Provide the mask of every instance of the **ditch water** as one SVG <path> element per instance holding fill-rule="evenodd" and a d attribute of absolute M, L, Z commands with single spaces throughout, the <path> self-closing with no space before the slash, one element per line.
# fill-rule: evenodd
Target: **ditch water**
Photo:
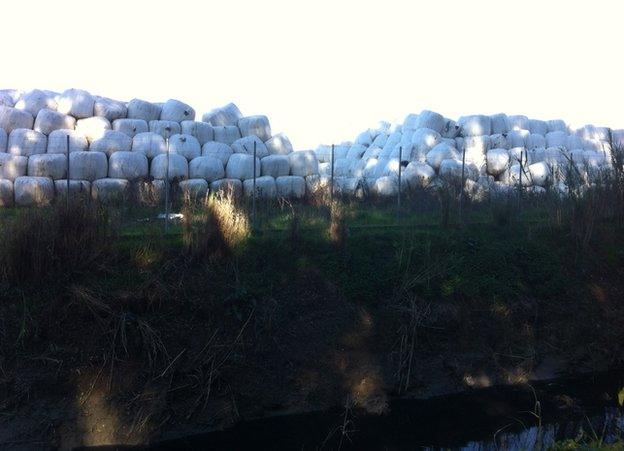
<path fill-rule="evenodd" d="M 601 440 L 607 443 L 620 439 L 624 430 L 624 411 L 621 406 L 624 399 L 624 370 L 571 379 L 561 379 L 536 383 L 531 386 L 494 387 L 423 400 L 398 399 L 391 403 L 389 413 L 385 415 L 369 415 L 349 409 L 338 409 L 322 412 L 280 416 L 242 422 L 227 430 L 206 433 L 129 449 L 170 450 L 190 449 L 229 450 L 306 450 L 329 449 L 357 450 L 370 449 L 398 450 L 409 449 L 514 450 L 547 449 L 557 441 L 583 437 L 588 440 Z"/>

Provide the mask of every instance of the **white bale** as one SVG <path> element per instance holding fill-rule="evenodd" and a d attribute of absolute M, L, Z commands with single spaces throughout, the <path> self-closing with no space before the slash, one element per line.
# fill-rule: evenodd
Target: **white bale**
<path fill-rule="evenodd" d="M 149 171 L 149 165 L 147 157 L 143 154 L 139 152 L 123 151 L 112 153 L 109 158 L 108 176 L 111 178 L 126 179 L 124 180 L 135 181 L 147 178 Z"/>
<path fill-rule="evenodd" d="M 335 194 L 341 196 L 353 196 L 355 195 L 360 184 L 360 179 L 352 177 L 336 177 L 334 180 L 333 189 Z M 331 184 L 330 179 L 326 178 L 319 178 L 318 184 L 322 188 L 327 189 Z M 311 189 L 310 192 L 314 192 Z M 307 177 L 306 180 L 307 183 Z"/>
<path fill-rule="evenodd" d="M 169 153 L 158 155 L 152 160 L 150 168 L 150 175 L 155 179 L 166 180 L 168 175 L 169 180 L 180 179 L 188 179 L 188 163 L 186 158 L 181 155 L 173 153 Z"/>
<path fill-rule="evenodd" d="M 371 145 L 372 146 L 381 147 L 382 149 L 385 145 L 388 139 L 389 135 L 385 133 L 379 133 L 374 139 Z"/>
<path fill-rule="evenodd" d="M 387 167 L 388 159 L 383 159 L 371 158 L 366 161 L 363 173 L 364 178 L 370 180 L 374 180 L 385 175 Z"/>
<path fill-rule="evenodd" d="M 454 139 L 455 143 L 454 147 L 458 150 L 461 151 L 465 149 L 465 141 L 464 137 L 459 136 L 455 138 Z"/>
<path fill-rule="evenodd" d="M 192 201 L 203 201 L 207 197 L 209 190 L 209 185 L 207 181 L 203 179 L 195 179 L 191 178 L 191 179 L 181 181 L 178 185 L 180 190 L 183 197 Z"/>
<path fill-rule="evenodd" d="M 495 176 L 502 174 L 507 168 L 509 164 L 510 158 L 508 150 L 501 148 L 496 148 L 488 151 L 486 155 L 487 170 L 488 174 Z"/>
<path fill-rule="evenodd" d="M 11 96 L 2 90 L 0 90 L 0 106 L 14 107 L 16 102 L 13 100 L 12 96 Z"/>
<path fill-rule="evenodd" d="M 66 155 L 58 154 L 40 154 L 30 156 L 28 160 L 28 176 L 41 177 L 48 177 L 54 180 L 63 179 L 67 177 L 67 159 Z"/>
<path fill-rule="evenodd" d="M 394 149 L 397 145 L 399 145 L 402 139 L 403 134 L 400 132 L 395 132 L 391 134 L 390 134 L 387 139 L 385 145 L 383 146 L 383 150 L 387 150 L 386 149 L 390 150 Z"/>
<path fill-rule="evenodd" d="M 220 193 L 231 193 L 235 197 L 241 197 L 243 190 L 242 185 L 242 181 L 238 179 L 234 179 L 224 178 L 225 179 L 216 180 L 210 184 L 210 191 L 215 194 Z"/>
<path fill-rule="evenodd" d="M 264 143 L 270 155 L 287 155 L 293 152 L 293 147 L 288 137 L 282 133 L 278 133 Z"/>
<path fill-rule="evenodd" d="M 2 152 L 6 152 L 7 148 L 8 140 L 8 136 L 7 132 L 3 129 L 0 128 L 0 153 Z"/>
<path fill-rule="evenodd" d="M 349 158 L 341 158 L 334 161 L 334 177 L 362 177 L 366 166 L 366 162 L 365 160 Z"/>
<path fill-rule="evenodd" d="M 92 197 L 95 201 L 103 203 L 120 202 L 124 200 L 128 194 L 130 186 L 130 182 L 124 179 L 108 178 L 96 180 L 92 183 L 91 192 Z"/>
<path fill-rule="evenodd" d="M 103 137 L 106 131 L 112 129 L 110 122 L 106 118 L 98 116 L 94 116 L 76 121 L 76 130 L 88 139 L 89 142 L 92 142 Z"/>
<path fill-rule="evenodd" d="M 424 109 L 419 115 L 411 114 L 407 116 L 403 123 L 403 130 L 416 130 L 420 128 L 427 128 L 435 131 L 439 134 L 444 129 L 446 121 L 444 117 L 438 113 Z"/>
<path fill-rule="evenodd" d="M 268 199 L 277 197 L 277 186 L 274 177 L 270 176 L 263 176 L 256 178 L 255 185 L 256 197 L 261 198 Z M 243 180 L 243 191 L 245 195 L 250 197 L 253 195 L 253 191 L 254 183 L 253 179 Z"/>
<path fill-rule="evenodd" d="M 412 152 L 416 151 L 415 159 L 421 159 L 432 149 L 440 142 L 441 138 L 440 134 L 436 131 L 432 129 L 426 128 L 420 128 L 416 130 L 412 136 L 411 143 L 415 146 L 412 148 Z"/>
<path fill-rule="evenodd" d="M 301 176 L 285 176 L 279 177 L 275 179 L 277 191 L 277 196 L 287 198 L 300 199 L 304 197 L 305 195 L 306 184 L 305 179 Z"/>
<path fill-rule="evenodd" d="M 21 90 L 15 89 L 1 89 L 0 91 L 0 95 L 6 96 L 8 100 L 10 100 L 14 105 L 19 99 L 23 93 Z"/>
<path fill-rule="evenodd" d="M 176 134 L 171 137 L 169 141 L 169 151 L 183 156 L 189 161 L 197 157 L 201 156 L 201 146 L 196 138 L 190 135 Z"/>
<path fill-rule="evenodd" d="M 571 134 L 567 136 L 565 146 L 566 148 L 571 150 L 578 149 L 582 149 L 583 147 L 583 139 L 577 135 L 575 134 Z"/>
<path fill-rule="evenodd" d="M 254 157 L 251 155 L 240 153 L 235 153 L 230 157 L 226 167 L 226 177 L 243 180 L 252 179 L 254 175 Z M 255 166 L 256 170 L 256 177 L 261 176 L 261 163 L 259 158 L 256 158 Z"/>
<path fill-rule="evenodd" d="M 322 191 L 328 189 L 330 185 L 330 178 L 326 176 L 318 175 L 313 175 L 305 177 L 306 185 L 306 193 L 311 194 L 317 193 Z M 335 179 L 334 181 L 334 189 L 335 187 Z"/>
<path fill-rule="evenodd" d="M 59 96 L 57 102 L 57 111 L 61 113 L 70 115 L 78 119 L 85 118 L 93 116 L 94 110 L 95 99 L 91 94 L 84 90 L 76 89 L 68 89 Z"/>
<path fill-rule="evenodd" d="M 239 128 L 235 124 L 230 126 L 214 126 L 214 141 L 224 143 L 230 145 L 235 141 L 241 138 L 241 133 Z"/>
<path fill-rule="evenodd" d="M 529 119 L 528 128 L 528 129 L 531 133 L 532 134 L 546 135 L 548 132 L 548 124 L 546 121 L 534 119 Z"/>
<path fill-rule="evenodd" d="M 239 139 L 234 142 L 231 146 L 234 153 L 242 153 L 252 155 L 254 154 L 254 144 L 257 158 L 262 158 L 269 155 L 269 151 L 263 142 L 258 137 L 254 135 L 250 135 Z"/>
<path fill-rule="evenodd" d="M 151 160 L 156 156 L 167 152 L 167 148 L 165 140 L 161 135 L 151 132 L 143 132 L 135 135 L 132 139 L 132 151 L 141 153 L 147 156 L 147 158 Z"/>
<path fill-rule="evenodd" d="M 439 175 L 442 180 L 455 183 L 460 182 L 461 184 L 462 176 L 462 161 L 454 159 L 445 159 L 440 163 Z M 469 163 L 465 163 L 463 169 L 464 181 L 469 179 L 472 180 L 476 180 L 479 175 L 479 169 L 473 164 Z"/>
<path fill-rule="evenodd" d="M 566 124 L 563 120 L 548 120 L 547 123 L 548 127 L 548 131 L 549 133 L 554 132 L 559 132 L 559 131 L 563 132 L 568 133 L 568 128 Z"/>
<path fill-rule="evenodd" d="M 562 131 L 554 131 L 546 134 L 546 147 L 557 147 L 566 148 L 568 136 L 566 132 Z"/>
<path fill-rule="evenodd" d="M 65 129 L 74 129 L 77 120 L 71 116 L 55 111 L 48 109 L 41 109 L 39 112 L 35 120 L 33 129 L 46 135 L 48 135 L 56 130 Z"/>
<path fill-rule="evenodd" d="M 347 154 L 347 158 L 350 158 L 361 159 L 367 149 L 365 146 L 359 144 L 355 144 L 350 147 L 348 152 Z"/>
<path fill-rule="evenodd" d="M 108 98 L 107 97 L 95 96 L 94 109 L 94 116 L 104 117 L 111 123 L 118 119 L 127 118 L 128 110 L 126 106 L 123 102 Z"/>
<path fill-rule="evenodd" d="M 623 149 L 624 151 L 624 129 L 620 129 L 616 130 L 612 130 L 611 132 L 612 136 L 612 143 L 615 149 L 616 148 Z"/>
<path fill-rule="evenodd" d="M 70 163 L 69 178 L 75 180 L 82 180 L 93 181 L 107 177 L 108 169 L 108 164 L 106 154 L 102 152 L 92 151 L 77 151 L 75 152 L 70 152 Z"/>
<path fill-rule="evenodd" d="M 160 119 L 162 107 L 157 104 L 140 99 L 134 98 L 127 105 L 127 118 L 132 119 L 139 119 L 148 123 L 153 120 L 158 120 Z"/>
<path fill-rule="evenodd" d="M 319 175 L 322 176 L 330 176 L 331 174 L 331 163 L 325 162 L 323 163 L 319 163 Z M 312 177 L 310 176 L 309 176 L 307 177 Z"/>
<path fill-rule="evenodd" d="M 261 175 L 275 177 L 286 176 L 290 174 L 290 161 L 287 155 L 269 155 L 261 159 Z"/>
<path fill-rule="evenodd" d="M 401 176 L 405 175 L 405 180 L 408 188 L 413 189 L 420 187 L 427 187 L 435 177 L 435 171 L 432 167 L 425 163 L 415 162 L 410 162 L 407 166 Z"/>
<path fill-rule="evenodd" d="M 584 150 L 582 156 L 583 154 L 583 162 L 589 167 L 600 167 L 606 164 L 606 158 L 604 153 L 597 152 L 589 150 Z"/>
<path fill-rule="evenodd" d="M 508 133 L 507 138 L 510 148 L 521 147 L 526 147 L 527 143 L 530 133 L 528 130 L 522 129 L 518 130 L 514 129 Z"/>
<path fill-rule="evenodd" d="M 458 123 L 462 130 L 462 134 L 464 137 L 473 136 L 477 136 L 488 135 L 492 134 L 491 131 L 491 120 L 489 116 L 481 115 L 471 115 L 469 116 L 464 116 L 460 117 Z"/>
<path fill-rule="evenodd" d="M 513 116 L 508 116 L 509 130 L 510 131 L 529 130 L 529 120 L 527 116 L 521 115 L 511 115 Z"/>
<path fill-rule="evenodd" d="M 181 133 L 184 134 L 190 135 L 196 138 L 200 145 L 203 146 L 207 142 L 214 140 L 214 131 L 212 126 L 204 122 L 194 121 L 189 120 L 187 121 L 181 121 Z"/>
<path fill-rule="evenodd" d="M 331 161 L 332 150 L 332 146 L 328 145 L 320 145 L 313 151 L 317 157 L 318 161 L 323 163 Z M 346 158 L 346 157 L 351 146 L 336 145 L 334 148 L 334 159 L 342 158 Z"/>
<path fill-rule="evenodd" d="M 205 143 L 202 147 L 202 156 L 208 156 L 213 157 L 218 159 L 222 162 L 224 166 L 228 163 L 230 157 L 233 153 L 231 147 L 224 143 L 212 141 Z"/>
<path fill-rule="evenodd" d="M 37 131 L 28 129 L 15 129 L 9 134 L 7 152 L 13 155 L 29 156 L 32 155 L 45 153 L 47 148 L 47 137 L 43 134 Z"/>
<path fill-rule="evenodd" d="M 110 157 L 113 153 L 121 151 L 131 151 L 132 145 L 132 138 L 124 133 L 113 130 L 107 130 L 101 138 L 96 140 L 91 143 L 90 148 L 91 151 L 103 152 Z"/>
<path fill-rule="evenodd" d="M 0 179 L 5 179 L 13 181 L 17 178 L 27 174 L 28 157 L 12 155 L 7 153 L 0 153 Z"/>
<path fill-rule="evenodd" d="M 15 129 L 24 128 L 29 129 L 33 127 L 34 119 L 32 115 L 26 111 L 20 110 L 10 107 L 0 105 L 0 128 L 5 130 L 9 134 Z"/>
<path fill-rule="evenodd" d="M 398 146 L 395 147 L 390 149 L 386 150 L 386 148 L 382 149 L 372 146 L 374 147 L 369 147 L 364 153 L 361 158 L 364 160 L 375 159 L 381 157 L 383 152 L 387 156 L 391 155 Z"/>
<path fill-rule="evenodd" d="M 48 205 L 54 200 L 54 185 L 52 179 L 45 177 L 29 177 L 19 177 L 15 179 L 14 186 L 15 204 L 18 206 L 31 206 Z"/>
<path fill-rule="evenodd" d="M 114 130 L 123 133 L 131 138 L 140 133 L 145 133 L 149 131 L 148 123 L 141 119 L 129 119 L 123 118 L 121 119 L 114 120 L 112 126 Z"/>
<path fill-rule="evenodd" d="M 399 190 L 398 179 L 396 176 L 384 176 L 377 179 L 374 183 L 372 187 L 372 192 L 379 196 L 388 197 L 397 195 Z"/>
<path fill-rule="evenodd" d="M 318 159 L 314 151 L 295 151 L 289 155 L 291 168 L 291 175 L 296 176 L 304 177 L 309 175 L 318 174 Z"/>
<path fill-rule="evenodd" d="M 510 124 L 507 115 L 503 113 L 498 113 L 500 114 L 495 114 L 490 116 L 491 126 L 491 134 L 495 135 L 496 134 L 503 134 L 507 133 L 510 129 Z"/>
<path fill-rule="evenodd" d="M 267 117 L 263 115 L 258 115 L 254 116 L 244 117 L 238 120 L 238 126 L 243 137 L 253 135 L 258 136 L 263 142 L 269 140 L 271 137 L 271 130 L 269 121 Z"/>
<path fill-rule="evenodd" d="M 528 167 L 532 182 L 532 184 L 539 186 L 545 186 L 550 179 L 551 173 L 549 165 L 545 162 L 540 162 L 529 165 Z"/>
<path fill-rule="evenodd" d="M 56 110 L 57 104 L 54 93 L 42 91 L 43 90 L 35 89 L 24 94 L 15 104 L 15 108 L 29 112 L 33 117 L 37 116 L 40 110 L 45 109 Z"/>
<path fill-rule="evenodd" d="M 373 136 L 371 134 L 368 130 L 361 133 L 357 136 L 355 140 L 355 144 L 359 144 L 363 145 L 367 147 L 371 145 L 372 145 L 373 140 Z"/>
<path fill-rule="evenodd" d="M 442 143 L 435 146 L 432 150 L 427 153 L 426 157 L 426 161 L 434 170 L 438 171 L 443 160 L 448 159 L 455 159 L 459 158 L 459 155 L 455 148 L 452 147 L 444 143 Z"/>
<path fill-rule="evenodd" d="M 531 176 L 530 172 L 526 166 L 523 166 L 522 172 L 520 168 L 520 164 L 512 164 L 500 177 L 501 181 L 503 181 L 509 185 L 518 186 L 522 181 L 522 186 L 532 186 Z"/>
<path fill-rule="evenodd" d="M 569 161 L 569 155 L 567 151 L 563 148 L 559 147 L 549 147 L 544 150 L 542 158 L 542 162 L 543 161 L 551 165 L 567 165 Z"/>
<path fill-rule="evenodd" d="M 165 138 L 170 138 L 174 135 L 181 134 L 181 127 L 179 123 L 174 121 L 157 120 L 153 120 L 149 122 L 149 131 L 155 133 L 159 134 Z"/>
<path fill-rule="evenodd" d="M 495 134 L 490 136 L 490 148 L 507 149 L 509 149 L 509 142 L 508 142 L 506 134 Z"/>
<path fill-rule="evenodd" d="M 589 124 L 577 129 L 575 133 L 583 139 L 591 140 L 610 141 L 611 134 L 609 128 L 605 127 L 597 127 L 591 124 Z"/>
<path fill-rule="evenodd" d="M 599 140 L 582 138 L 582 148 L 585 150 L 590 150 L 598 152 L 603 150 L 603 142 Z"/>
<path fill-rule="evenodd" d="M 230 103 L 222 107 L 214 109 L 202 116 L 202 121 L 209 123 L 214 126 L 236 126 L 242 115 L 236 104 Z"/>
<path fill-rule="evenodd" d="M 527 138 L 525 147 L 530 150 L 538 148 L 544 148 L 546 145 L 546 140 L 544 136 L 540 134 L 535 133 L 531 133 Z"/>
<path fill-rule="evenodd" d="M 485 165 L 485 159 L 486 153 L 491 147 L 491 141 L 489 136 L 485 135 L 486 136 L 476 136 L 466 137 L 464 144 L 466 161 L 474 163 L 479 167 Z"/>
<path fill-rule="evenodd" d="M 221 160 L 210 156 L 200 156 L 191 160 L 189 164 L 189 178 L 194 179 L 205 179 L 208 183 L 225 177 L 225 173 L 224 166 Z"/>
<path fill-rule="evenodd" d="M 192 121 L 195 119 L 196 112 L 191 106 L 178 100 L 172 99 L 168 99 L 164 104 L 160 116 L 160 120 L 165 121 L 169 121 L 180 122 L 189 120 Z"/>
<path fill-rule="evenodd" d="M 91 183 L 86 180 L 69 180 L 69 189 L 70 197 L 90 196 L 91 190 Z M 60 197 L 65 198 L 67 195 L 67 189 L 68 187 L 66 179 L 54 180 L 55 192 L 58 199 Z"/>
<path fill-rule="evenodd" d="M 457 137 L 461 132 L 461 128 L 455 120 L 445 119 L 445 124 L 443 129 L 441 132 L 441 136 L 444 138 L 448 138 L 453 139 Z"/>
<path fill-rule="evenodd" d="M 11 180 L 5 179 L 0 178 L 0 207 L 12 207 L 14 203 L 14 192 L 13 183 Z"/>

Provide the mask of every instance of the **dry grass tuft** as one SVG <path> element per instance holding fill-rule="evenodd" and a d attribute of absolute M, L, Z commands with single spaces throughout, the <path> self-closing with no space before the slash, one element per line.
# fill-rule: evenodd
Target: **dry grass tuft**
<path fill-rule="evenodd" d="M 337 201 L 333 201 L 330 206 L 330 218 L 329 235 L 331 243 L 338 249 L 344 249 L 348 240 L 349 230 L 347 219 L 347 211 L 343 203 Z"/>

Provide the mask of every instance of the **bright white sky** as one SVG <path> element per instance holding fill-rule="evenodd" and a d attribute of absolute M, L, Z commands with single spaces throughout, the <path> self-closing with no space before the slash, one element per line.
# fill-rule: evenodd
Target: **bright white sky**
<path fill-rule="evenodd" d="M 274 132 L 285 131 L 297 149 L 354 139 L 356 134 L 380 120 L 399 120 L 410 112 L 431 109 L 453 118 L 463 114 L 504 112 L 545 119 L 560 118 L 578 125 L 590 123 L 624 129 L 624 117 L 620 110 L 624 104 L 624 2 L 620 0 L 514 0 L 378 0 L 288 0 L 157 1 L 11 0 L 3 2 L 1 87 L 7 88 L 63 90 L 70 87 L 84 88 L 93 93 L 125 100 L 135 97 L 155 101 L 177 98 L 192 105 L 200 114 L 233 100 L 246 115 L 267 114 Z"/>

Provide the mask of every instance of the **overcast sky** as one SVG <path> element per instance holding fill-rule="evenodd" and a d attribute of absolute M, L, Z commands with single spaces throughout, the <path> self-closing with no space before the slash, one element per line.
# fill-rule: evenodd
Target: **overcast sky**
<path fill-rule="evenodd" d="M 561 118 L 578 125 L 590 123 L 624 129 L 624 8 L 622 0 L 562 1 L 557 0 L 355 1 L 326 0 L 198 1 L 39 1 L 11 0 L 3 2 L 1 86 L 7 88 L 62 90 L 71 87 L 84 88 L 96 94 L 127 100 L 135 97 L 155 101 L 177 98 L 190 104 L 200 113 L 233 100 L 246 115 L 267 114 L 274 132 L 285 131 L 297 149 L 354 139 L 355 135 L 380 120 L 399 121 L 408 113 L 430 108 L 454 119 L 461 114 L 506 112 L 544 119 Z"/>

